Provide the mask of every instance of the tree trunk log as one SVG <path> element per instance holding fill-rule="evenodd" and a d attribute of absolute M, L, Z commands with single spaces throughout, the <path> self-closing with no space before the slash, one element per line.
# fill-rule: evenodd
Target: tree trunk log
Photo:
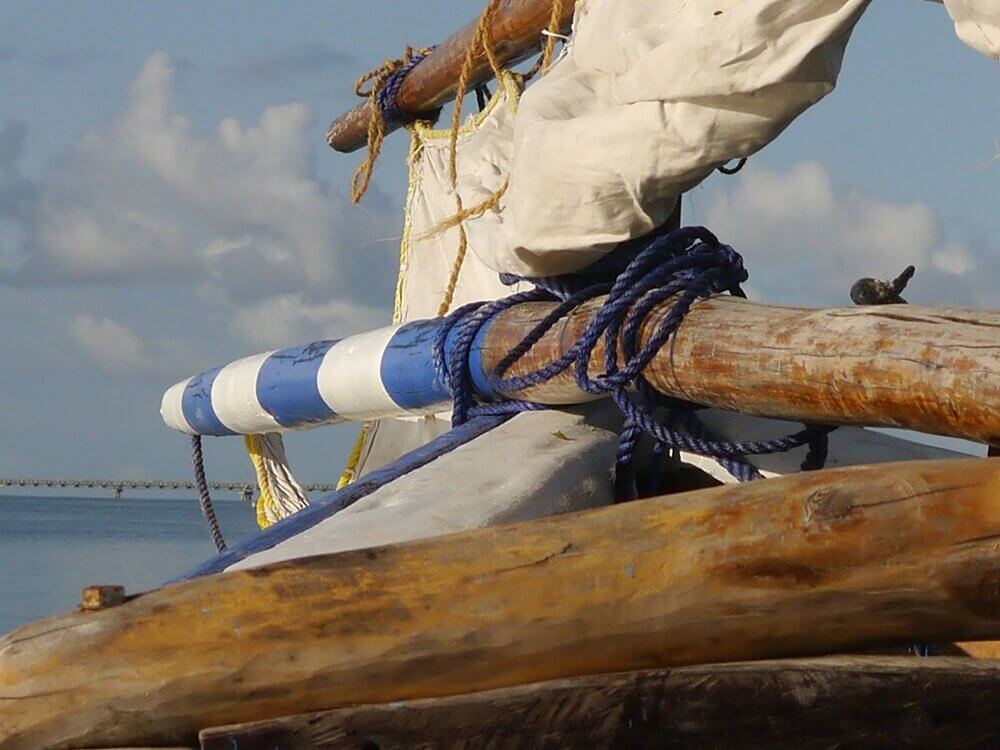
<path fill-rule="evenodd" d="M 0 746 L 3 750 L 193 743 L 200 728 L 357 704 L 441 696 L 574 676 L 702 663 L 832 653 L 889 643 L 939 642 L 1000 638 L 1000 463 L 989 458 L 858 467 L 730 486 L 381 548 L 314 557 L 174 584 L 101 611 L 76 613 L 21 628 L 0 640 Z"/>
<path fill-rule="evenodd" d="M 403 111 L 415 116 L 428 115 L 453 99 L 460 71 L 478 24 L 478 19 L 439 45 L 406 76 L 396 101 Z M 542 30 L 548 27 L 552 9 L 552 0 L 507 0 L 497 14 L 492 26 L 496 55 L 504 65 L 515 64 L 541 48 Z M 366 102 L 354 108 L 332 122 L 327 134 L 328 145 L 340 152 L 353 152 L 367 143 L 367 129 L 372 115 Z M 474 66 L 469 83 L 469 90 L 492 77 L 492 69 L 482 51 L 476 53 Z M 567 32 L 572 21 L 575 1 L 563 3 L 561 30 Z M 386 123 L 385 132 L 389 133 L 400 127 L 399 123 Z"/>
<path fill-rule="evenodd" d="M 518 750 L 536 748 L 672 748 L 714 747 L 731 749 L 784 748 L 825 750 L 832 747 L 869 748 L 994 748 L 1000 733 L 1000 713 L 988 696 L 1000 696 L 1000 663 L 948 658 L 836 657 L 832 658 L 728 664 L 578 678 L 445 698 L 355 707 L 202 731 L 201 750 L 345 750 L 423 748 L 481 748 Z"/>
<path fill-rule="evenodd" d="M 899 427 L 987 442 L 1000 442 L 1000 312 L 911 306 L 810 309 L 764 305 L 724 295 L 695 303 L 668 346 L 662 348 L 643 373 L 658 392 L 698 403 L 753 415 L 820 423 Z M 498 315 L 487 330 L 481 355 L 483 371 L 490 372 L 554 306 L 554 302 L 518 305 Z M 582 333 L 604 298 L 585 304 L 547 333 L 508 374 L 528 373 L 563 356 Z M 594 398 L 577 389 L 572 374 L 568 372 L 518 395 L 546 404 L 576 403 Z M 673 306 L 669 300 L 655 308 L 641 327 L 645 342 Z M 590 363 L 593 374 L 603 371 L 604 347 L 598 346 Z"/>

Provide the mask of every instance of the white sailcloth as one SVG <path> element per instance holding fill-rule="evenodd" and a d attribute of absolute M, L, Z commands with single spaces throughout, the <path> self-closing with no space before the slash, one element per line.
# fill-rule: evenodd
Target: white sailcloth
<path fill-rule="evenodd" d="M 458 227 L 436 232 L 438 226 L 456 214 L 458 205 L 449 172 L 450 148 L 449 132 L 418 123 L 411 127 L 410 169 L 395 307 L 394 323 L 437 317 L 455 263 L 460 241 Z M 465 207 L 477 205 L 487 198 L 507 173 L 513 138 L 513 123 L 522 88 L 515 77 L 508 75 L 497 83 L 498 88 L 482 112 L 469 118 L 458 134 L 457 166 L 459 191 Z M 448 415 L 405 419 L 384 419 L 368 426 L 353 473 L 356 477 L 375 470 L 450 429 Z M 469 249 L 461 265 L 451 304 L 452 310 L 469 302 L 496 299 L 521 289 L 502 285 L 497 272 L 480 261 L 479 253 L 489 256 L 498 252 L 503 241 L 489 210 L 484 218 L 466 222 Z"/>
<path fill-rule="evenodd" d="M 995 0 L 944 0 L 944 4 L 955 25 L 956 33 L 961 40 L 971 47 L 995 60 L 1000 61 L 1000 3 Z M 933 0 L 938 3 L 942 0 Z"/>

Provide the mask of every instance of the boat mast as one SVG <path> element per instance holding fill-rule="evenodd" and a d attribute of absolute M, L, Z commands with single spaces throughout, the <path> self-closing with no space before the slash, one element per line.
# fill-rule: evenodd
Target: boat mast
<path fill-rule="evenodd" d="M 431 53 L 408 73 L 397 97 L 397 104 L 401 110 L 412 115 L 430 114 L 453 99 L 461 67 L 475 35 L 478 19 L 435 47 Z M 503 65 L 513 65 L 529 57 L 538 51 L 543 40 L 542 31 L 547 28 L 552 14 L 552 0 L 509 0 L 495 15 L 492 25 L 492 36 L 495 43 L 494 52 Z M 367 102 L 353 108 L 333 121 L 328 129 L 327 140 L 331 148 L 343 153 L 353 152 L 366 144 L 371 113 Z M 469 90 L 492 77 L 492 71 L 485 55 L 480 51 L 475 58 L 475 66 L 469 82 Z M 562 3 L 561 32 L 568 31 L 571 25 L 576 0 Z M 387 134 L 401 127 L 399 123 L 386 122 L 384 129 Z"/>

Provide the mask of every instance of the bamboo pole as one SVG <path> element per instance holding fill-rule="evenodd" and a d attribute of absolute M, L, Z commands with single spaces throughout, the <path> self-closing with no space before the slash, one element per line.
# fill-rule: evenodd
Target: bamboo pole
<path fill-rule="evenodd" d="M 439 45 L 407 75 L 396 100 L 402 110 L 414 115 L 429 114 L 454 98 L 457 80 L 468 49 L 473 40 L 478 21 L 474 21 Z M 496 55 L 503 65 L 515 64 L 539 50 L 542 39 L 541 33 L 548 25 L 552 10 L 552 0 L 507 0 L 496 15 L 492 28 Z M 355 107 L 332 122 L 328 129 L 327 140 L 332 149 L 345 153 L 354 151 L 365 145 L 371 114 L 366 103 Z M 492 77 L 492 71 L 482 51 L 476 53 L 475 64 L 469 83 L 470 89 Z M 567 31 L 572 21 L 575 2 L 563 2 L 561 29 Z M 386 123 L 385 133 L 391 132 L 399 127 L 399 123 Z"/>
<path fill-rule="evenodd" d="M 207 730 L 200 734 L 202 750 L 355 750 L 359 748 L 457 748 L 488 747 L 492 750 L 565 747 L 654 749 L 693 748 L 826 750 L 833 747 L 868 748 L 994 748 L 1000 732 L 1000 713 L 987 697 L 1000 689 L 1000 662 L 955 658 L 843 656 L 713 665 L 575 678 L 442 698 L 359 706 Z"/>
<path fill-rule="evenodd" d="M 1000 463 L 986 458 L 849 468 L 724 487 L 381 548 L 314 557 L 188 581 L 136 597 L 114 608 L 51 618 L 0 639 L 0 749 L 15 750 L 123 745 L 192 744 L 201 728 L 355 704 L 441 696 L 581 675 L 701 663 L 833 653 L 880 644 L 984 639 L 1000 637 Z"/>
<path fill-rule="evenodd" d="M 753 415 L 817 423 L 897 427 L 1000 444 L 1000 311 L 906 306 L 811 309 L 771 306 L 726 296 L 696 302 L 668 346 L 662 348 L 644 373 L 657 392 L 698 403 Z M 555 304 L 529 303 L 502 312 L 490 325 L 481 350 L 482 368 L 489 373 Z M 523 374 L 560 358 L 577 340 L 602 302 L 602 297 L 582 306 L 543 337 L 509 374 Z M 550 405 L 577 403 L 594 398 L 577 388 L 570 372 L 516 395 Z M 642 326 L 642 340 L 647 340 L 672 306 L 669 300 L 656 307 Z M 604 346 L 598 346 L 590 363 L 594 375 L 602 370 Z"/>

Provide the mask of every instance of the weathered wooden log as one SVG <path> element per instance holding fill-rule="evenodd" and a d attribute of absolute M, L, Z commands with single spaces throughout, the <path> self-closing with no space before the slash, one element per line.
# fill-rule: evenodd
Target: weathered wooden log
<path fill-rule="evenodd" d="M 661 349 L 644 374 L 657 391 L 678 398 L 753 415 L 820 423 L 893 426 L 995 443 L 1000 441 L 1000 311 L 909 306 L 811 309 L 764 305 L 724 295 L 695 303 L 669 345 Z M 498 315 L 486 333 L 481 366 L 490 372 L 555 304 L 531 303 L 516 306 Z M 580 336 L 604 298 L 585 304 L 545 335 L 510 373 L 523 374 L 560 358 Z M 521 394 L 545 404 L 579 403 L 584 396 L 569 372 Z M 669 301 L 657 306 L 642 325 L 644 342 L 672 308 Z M 593 374 L 603 371 L 604 346 L 598 346 L 591 361 Z"/>
<path fill-rule="evenodd" d="M 439 45 L 406 76 L 396 101 L 403 111 L 416 116 L 432 113 L 454 97 L 458 78 L 469 47 L 473 40 L 478 21 L 474 21 Z M 541 32 L 548 27 L 552 9 L 552 0 L 507 0 L 496 15 L 492 27 L 496 55 L 503 64 L 515 64 L 539 50 L 543 38 Z M 338 152 L 351 152 L 365 145 L 371 114 L 366 102 L 354 108 L 332 122 L 327 133 L 328 144 Z M 469 85 L 470 89 L 492 77 L 492 70 L 484 54 L 478 50 Z M 572 21 L 575 2 L 566 1 L 562 8 L 561 30 L 567 32 Z M 386 123 L 386 133 L 398 128 L 400 123 Z"/>
<path fill-rule="evenodd" d="M 310 558 L 174 584 L 102 611 L 74 613 L 23 628 L 0 639 L 0 749 L 11 750 L 139 744 L 191 744 L 200 728 L 356 704 L 450 695 L 565 677 L 700 663 L 831 653 L 888 643 L 991 639 L 1000 635 L 1000 463 L 986 458 L 849 468 L 712 489 L 381 548 Z"/>
<path fill-rule="evenodd" d="M 826 749 L 833 747 L 870 748 L 994 748 L 1000 733 L 1000 716 L 994 701 L 1000 694 L 1000 662 L 949 658 L 837 657 L 728 664 L 577 678 L 444 698 L 354 707 L 202 731 L 201 750 L 338 750 L 489 747 L 494 749 L 563 748 L 689 748 L 693 747 Z"/>

